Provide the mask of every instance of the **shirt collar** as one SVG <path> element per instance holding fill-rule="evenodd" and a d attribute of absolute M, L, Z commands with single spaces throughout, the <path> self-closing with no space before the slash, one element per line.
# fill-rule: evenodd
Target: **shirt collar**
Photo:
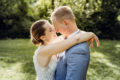
<path fill-rule="evenodd" d="M 77 30 L 68 36 L 68 38 L 69 38 L 77 34 L 80 30 L 79 29 Z"/>

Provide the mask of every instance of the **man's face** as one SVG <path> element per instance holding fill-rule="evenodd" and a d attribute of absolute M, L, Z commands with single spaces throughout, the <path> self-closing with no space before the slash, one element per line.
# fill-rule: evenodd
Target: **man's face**
<path fill-rule="evenodd" d="M 55 20 L 52 21 L 54 27 L 55 27 L 57 33 L 61 33 L 62 35 L 66 35 L 67 30 L 67 26 L 63 23 Z"/>

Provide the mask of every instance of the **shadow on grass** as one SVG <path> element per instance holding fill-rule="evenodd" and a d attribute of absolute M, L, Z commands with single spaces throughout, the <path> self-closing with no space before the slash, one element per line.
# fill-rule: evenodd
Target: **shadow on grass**
<path fill-rule="evenodd" d="M 99 48 L 95 48 L 95 47 L 91 49 L 91 59 L 89 68 L 88 75 L 89 80 L 99 80 L 97 79 L 102 80 L 119 80 L 120 78 L 119 74 L 120 72 L 120 41 L 103 40 L 102 40 L 100 42 L 101 44 Z"/>
<path fill-rule="evenodd" d="M 101 46 L 98 48 L 93 48 L 95 49 L 91 52 L 96 52 L 94 51 L 102 53 L 111 63 L 119 67 L 120 67 L 120 63 L 119 65 L 120 61 L 120 41 L 115 41 L 105 40 L 101 40 Z"/>

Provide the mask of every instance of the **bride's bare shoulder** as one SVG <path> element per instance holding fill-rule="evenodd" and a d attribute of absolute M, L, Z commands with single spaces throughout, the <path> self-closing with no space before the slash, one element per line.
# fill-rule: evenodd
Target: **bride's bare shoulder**
<path fill-rule="evenodd" d="M 40 46 L 39 45 L 35 51 L 35 53 L 39 53 L 44 47 L 45 46 L 41 45 Z"/>

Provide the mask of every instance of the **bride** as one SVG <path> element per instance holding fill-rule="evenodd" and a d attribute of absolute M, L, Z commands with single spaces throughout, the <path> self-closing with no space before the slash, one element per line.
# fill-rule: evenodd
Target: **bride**
<path fill-rule="evenodd" d="M 53 26 L 46 20 L 39 20 L 35 22 L 34 22 L 31 27 L 30 31 L 31 37 L 31 41 L 32 39 L 33 44 L 38 45 L 38 47 L 35 52 L 33 58 L 34 65 L 36 72 L 37 76 L 37 80 L 54 80 L 54 76 L 56 68 L 57 62 L 57 54 L 58 54 L 68 49 L 73 46 L 82 42 L 89 41 L 89 40 L 94 38 L 94 39 L 98 40 L 97 36 L 94 33 L 90 32 L 84 32 L 82 31 L 73 37 L 72 37 L 68 39 L 64 39 L 64 37 L 60 36 L 59 38 L 56 34 L 56 32 Z"/>

